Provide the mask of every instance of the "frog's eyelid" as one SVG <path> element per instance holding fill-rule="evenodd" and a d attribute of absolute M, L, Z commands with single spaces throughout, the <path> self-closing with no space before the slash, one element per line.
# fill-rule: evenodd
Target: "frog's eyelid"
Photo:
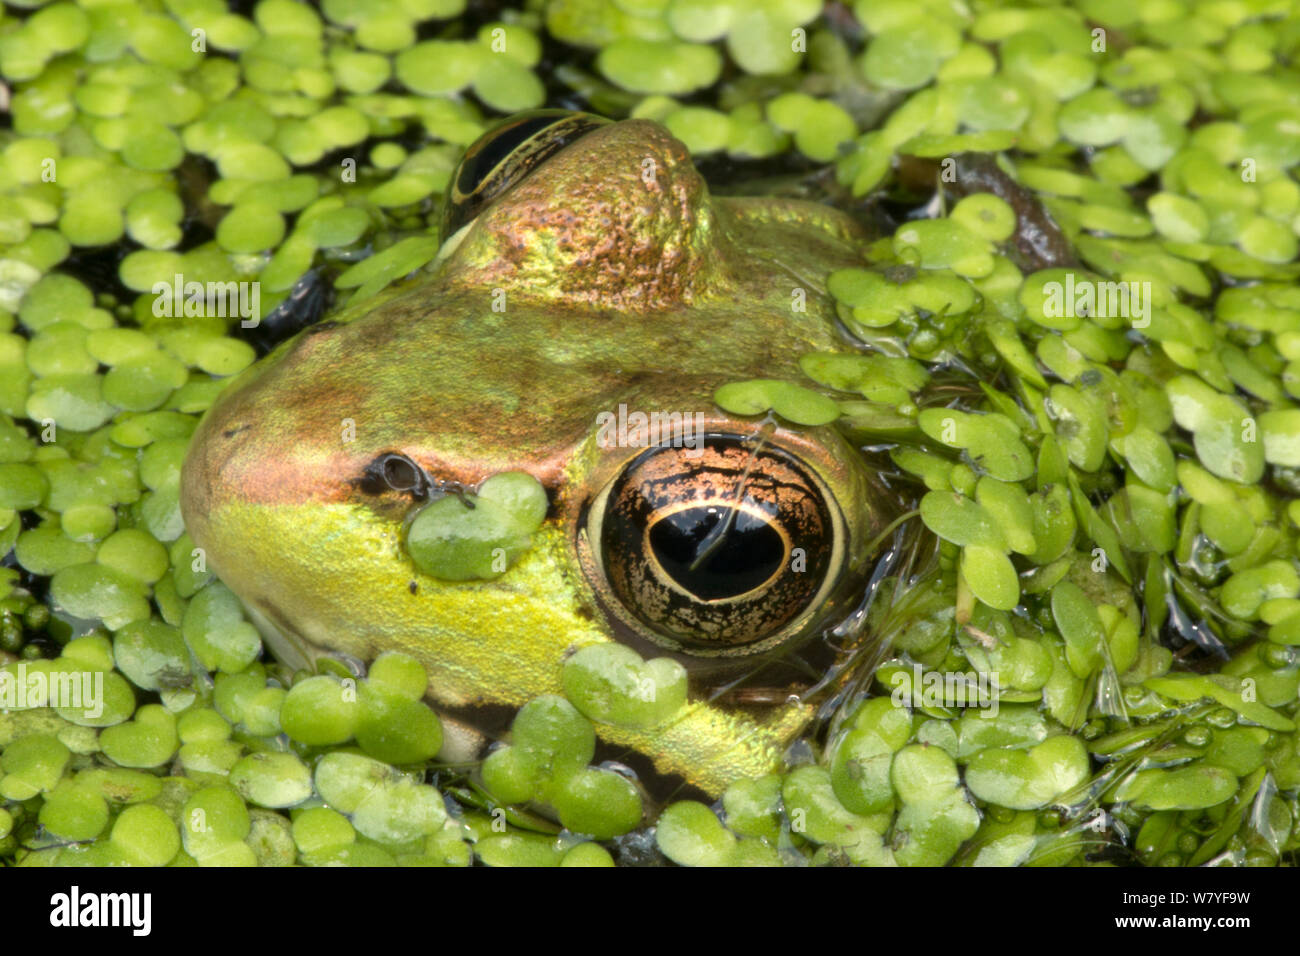
<path fill-rule="evenodd" d="M 468 232 L 472 223 L 466 223 L 450 236 L 444 239 L 434 259 L 434 264 L 437 265 L 454 253 Z"/>

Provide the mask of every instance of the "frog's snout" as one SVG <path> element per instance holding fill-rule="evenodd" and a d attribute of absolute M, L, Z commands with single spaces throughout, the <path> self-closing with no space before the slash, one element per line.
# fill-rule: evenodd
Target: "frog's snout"
<path fill-rule="evenodd" d="M 253 425 L 242 415 L 223 414 L 224 410 L 219 406 L 210 411 L 194 434 L 182 468 L 180 502 L 187 530 L 198 547 L 209 548 L 216 515 L 234 502 L 247 500 L 256 485 L 249 485 L 248 476 L 253 472 L 247 459 Z"/>
<path fill-rule="evenodd" d="M 182 471 L 180 500 L 186 527 L 197 546 L 204 548 L 218 568 L 223 567 L 221 533 L 226 524 L 221 516 L 242 506 L 285 504 L 309 500 L 317 482 L 310 481 L 309 462 L 314 446 L 301 440 L 299 413 L 291 407 L 256 400 L 264 391 L 263 381 L 256 377 L 244 383 L 232 384 L 209 410 L 192 437 Z"/>
<path fill-rule="evenodd" d="M 217 516 L 230 506 L 303 503 L 320 497 L 320 474 L 336 473 L 322 470 L 319 459 L 331 457 L 329 437 L 334 436 L 334 455 L 339 447 L 337 421 L 330 412 L 333 393 L 317 390 L 322 377 L 319 366 L 311 363 L 320 357 L 319 347 L 330 338 L 324 325 L 319 332 L 300 336 L 229 384 L 203 418 L 191 439 L 181 477 L 181 507 L 188 531 L 200 547 L 223 526 Z"/>

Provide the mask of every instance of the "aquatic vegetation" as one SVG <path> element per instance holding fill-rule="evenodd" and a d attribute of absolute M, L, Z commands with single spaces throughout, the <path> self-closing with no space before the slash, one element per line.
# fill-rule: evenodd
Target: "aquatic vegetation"
<path fill-rule="evenodd" d="M 201 0 L 10 3 L 0 17 L 0 73 L 9 110 L 0 143 L 0 860 L 14 864 L 609 865 L 662 855 L 681 865 L 1058 865 L 1094 863 L 1277 865 L 1300 850 L 1300 264 L 1299 7 L 1291 0 L 1094 0 L 1057 4 L 680 0 L 664 3 L 541 0 L 468 13 L 458 0 L 226 4 Z M 837 420 L 903 503 L 854 635 L 872 634 L 782 772 L 734 783 L 715 803 L 650 794 L 631 773 L 598 757 L 593 721 L 646 729 L 671 721 L 687 698 L 681 665 L 614 647 L 582 649 L 563 664 L 564 695 L 534 699 L 514 716 L 506 743 L 481 762 L 436 759 L 451 733 L 423 700 L 427 676 L 414 657 L 386 653 L 361 678 L 333 662 L 296 674 L 272 661 L 235 595 L 207 569 L 179 514 L 180 465 L 198 418 L 257 355 L 324 311 L 367 302 L 436 260 L 444 194 L 462 150 L 505 113 L 556 104 L 663 122 L 726 191 L 818 196 L 854 213 L 879 236 L 827 283 L 861 355 L 809 353 L 799 381 L 754 379 L 722 385 L 714 399 L 729 411 L 811 426 Z M 412 558 L 441 577 L 491 579 L 526 549 L 546 510 L 535 483 L 503 475 L 466 505 L 452 496 L 429 505 L 407 531 Z"/>

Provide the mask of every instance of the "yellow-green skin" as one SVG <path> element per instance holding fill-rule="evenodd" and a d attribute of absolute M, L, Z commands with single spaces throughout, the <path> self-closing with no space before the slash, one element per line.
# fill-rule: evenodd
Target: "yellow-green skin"
<path fill-rule="evenodd" d="M 575 648 L 615 640 L 619 628 L 579 513 L 640 448 L 606 448 L 596 441 L 598 413 L 629 409 L 704 413 L 710 429 L 753 435 L 764 423 L 723 413 L 712 402 L 713 391 L 725 382 L 757 377 L 800 379 L 797 358 L 808 351 L 844 349 L 824 283 L 831 270 L 860 262 L 853 221 L 826 207 L 793 201 L 711 198 L 685 147 L 657 123 L 632 119 L 600 128 L 554 155 L 527 179 L 494 201 L 461 233 L 461 241 L 429 274 L 285 343 L 226 389 L 195 433 L 183 473 L 183 510 L 189 532 L 218 575 L 253 611 L 278 656 L 295 665 L 307 665 L 318 652 L 339 652 L 367 661 L 385 650 L 405 651 L 427 666 L 430 702 L 445 711 L 485 704 L 518 706 L 541 694 L 560 693 L 562 662 Z M 473 484 L 507 469 L 528 471 L 547 487 L 553 509 L 525 556 L 495 581 L 446 582 L 420 572 L 401 548 L 402 523 L 412 502 L 396 492 L 367 495 L 357 484 L 367 464 L 385 451 L 406 454 L 437 479 Z M 769 772 L 812 715 L 809 702 L 793 700 L 745 710 L 710 701 L 708 679 L 693 679 L 691 701 L 666 727 L 638 730 L 596 724 L 601 738 L 648 754 L 658 768 L 716 794 L 737 778 Z M 864 546 L 879 526 L 857 455 L 833 428 L 800 429 L 781 426 L 770 440 L 795 453 L 824 481 L 843 511 L 852 563 L 865 562 Z"/>

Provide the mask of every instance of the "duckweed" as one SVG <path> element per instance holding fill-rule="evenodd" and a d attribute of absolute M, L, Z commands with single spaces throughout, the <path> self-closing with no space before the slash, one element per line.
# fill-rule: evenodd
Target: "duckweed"
<path fill-rule="evenodd" d="M 663 657 L 645 661 L 631 648 L 616 644 L 600 644 L 581 649 L 564 663 L 563 682 L 565 695 L 584 715 L 595 722 L 648 729 L 663 724 L 687 703 L 687 672 L 675 659 Z"/>
<path fill-rule="evenodd" d="M 1300 209 L 1291 8 L 1075 5 L 855 2 L 853 30 L 834 26 L 816 2 L 672 4 L 545 3 L 470 30 L 447 31 L 465 4 L 262 3 L 206 19 L 207 55 L 191 49 L 191 12 L 52 4 L 8 25 L 0 45 L 13 125 L 0 136 L 0 554 L 0 692 L 26 677 L 103 680 L 99 707 L 0 703 L 0 857 L 22 863 L 174 865 L 355 864 L 612 865 L 618 836 L 652 825 L 656 849 L 678 865 L 1104 863 L 1125 839 L 1117 827 L 1078 839 L 1098 808 L 1126 821 L 1128 846 L 1143 864 L 1294 863 L 1299 622 L 1300 300 L 1294 290 Z M 429 676 L 413 657 L 382 655 L 363 677 L 332 661 L 300 675 L 264 662 L 260 635 L 184 534 L 178 496 L 181 460 L 198 416 L 257 354 L 236 329 L 269 316 L 312 269 L 358 303 L 433 263 L 440 247 L 438 201 L 460 154 L 499 114 L 541 105 L 556 82 L 597 111 L 659 119 L 694 152 L 823 164 L 845 194 L 909 213 L 825 284 L 864 353 L 805 355 L 802 380 L 728 383 L 714 397 L 724 410 L 810 427 L 838 423 L 861 444 L 887 442 L 891 483 L 916 490 L 914 520 L 939 542 L 933 576 L 872 607 L 867 624 L 892 647 L 868 691 L 848 693 L 803 764 L 732 785 L 717 803 L 654 804 L 619 766 L 595 765 L 595 727 L 660 728 L 691 706 L 681 666 L 615 645 L 584 646 L 558 667 L 566 694 L 525 704 L 505 741 L 471 769 L 439 764 L 444 728 L 423 699 Z M 405 541 L 422 570 L 452 580 L 492 579 L 526 556 L 549 503 L 533 477 L 512 472 L 426 506 Z M 260 305 L 248 314 L 153 290 L 179 277 L 199 283 L 259 283 Z M 538 77 L 544 42 L 589 52 L 591 68 Z M 82 259 L 121 242 L 115 275 L 97 275 Z M 1215 658 L 1214 673 L 1188 671 L 1166 646 Z"/>
<path fill-rule="evenodd" d="M 634 784 L 614 770 L 587 766 L 595 752 L 595 738 L 592 726 L 564 697 L 539 697 L 520 709 L 511 727 L 509 744 L 493 751 L 483 763 L 482 774 L 489 795 L 504 804 L 551 806 L 563 825 L 569 829 L 602 840 L 627 833 L 639 826 L 644 812 L 640 792 Z"/>
<path fill-rule="evenodd" d="M 407 528 L 406 547 L 417 567 L 436 577 L 448 580 L 491 579 L 501 575 L 531 547 L 531 534 L 539 527 L 546 512 L 546 494 L 539 482 L 524 472 L 512 472 L 493 476 L 484 482 L 477 495 L 443 497 L 421 510 Z"/>
<path fill-rule="evenodd" d="M 323 746 L 342 743 L 352 739 L 360 715 L 354 688 L 348 688 L 332 676 L 320 675 L 294 683 L 282 705 L 280 715 L 281 725 L 290 738 L 311 746 Z"/>
<path fill-rule="evenodd" d="M 729 863 L 738 843 L 737 837 L 724 827 L 710 808 L 701 803 L 690 801 L 679 801 L 666 808 L 659 818 L 656 828 L 656 843 L 662 853 L 674 862 L 684 866 L 720 866 Z"/>
<path fill-rule="evenodd" d="M 412 698 L 368 681 L 361 685 L 358 701 L 360 713 L 355 733 L 356 741 L 367 754 L 393 764 L 421 763 L 431 759 L 438 753 L 442 743 L 442 731 L 436 715 L 418 698 Z M 272 704 L 267 716 L 274 717 L 278 710 Z M 251 717 L 246 712 L 245 723 Z"/>
<path fill-rule="evenodd" d="M 117 766 L 144 768 L 161 766 L 172 758 L 178 746 L 175 717 L 160 705 L 145 705 L 137 711 L 133 720 L 105 728 L 100 737 L 100 748 Z"/>
<path fill-rule="evenodd" d="M 230 784 L 245 800 L 258 806 L 275 808 L 296 806 L 313 795 L 311 771 L 296 755 L 289 753 L 254 753 L 243 757 L 231 767 L 229 774 Z"/>
<path fill-rule="evenodd" d="M 731 383 L 720 387 L 714 394 L 715 402 L 723 409 L 738 415 L 759 415 L 771 410 L 794 423 L 804 425 L 826 424 L 839 417 L 840 409 L 833 401 L 797 384 L 776 380 L 752 380 L 747 382 Z"/>

